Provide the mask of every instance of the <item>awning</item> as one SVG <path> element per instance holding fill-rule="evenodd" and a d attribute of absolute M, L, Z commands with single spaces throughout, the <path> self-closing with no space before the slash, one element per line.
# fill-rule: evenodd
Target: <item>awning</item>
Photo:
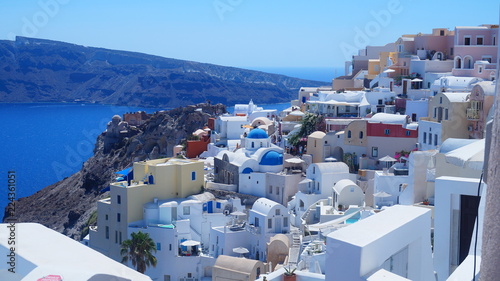
<path fill-rule="evenodd" d="M 114 173 L 117 174 L 127 176 L 130 172 L 132 169 L 132 167 L 128 167 L 130 168 L 127 168 L 123 170 L 116 172 Z"/>

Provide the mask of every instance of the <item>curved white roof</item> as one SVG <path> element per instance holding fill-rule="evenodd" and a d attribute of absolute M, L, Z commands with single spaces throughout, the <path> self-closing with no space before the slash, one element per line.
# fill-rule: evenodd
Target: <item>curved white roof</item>
<path fill-rule="evenodd" d="M 217 154 L 216 158 L 217 158 L 222 160 L 225 153 L 226 154 L 227 154 L 229 161 L 229 162 L 233 161 L 235 157 L 234 152 L 228 151 L 229 150 L 225 150 L 221 151 Z"/>
<path fill-rule="evenodd" d="M 343 162 L 323 162 L 321 163 L 315 163 L 310 166 L 315 165 L 317 166 L 319 171 L 323 174 L 330 173 L 349 173 L 349 167 Z"/>
<path fill-rule="evenodd" d="M 495 96 L 495 91 L 496 85 L 497 84 L 492 81 L 482 81 L 477 83 L 476 84 L 475 82 L 474 87 L 481 87 L 484 93 L 484 96 Z"/>
<path fill-rule="evenodd" d="M 441 93 L 451 102 L 467 102 L 468 96 L 471 94 L 468 92 L 444 92 L 446 93 Z"/>
<path fill-rule="evenodd" d="M 439 150 L 439 152 L 444 154 L 459 148 L 478 141 L 478 139 L 465 139 L 451 138 L 447 138 L 442 144 Z"/>
<path fill-rule="evenodd" d="M 418 123 L 416 122 L 412 122 L 414 123 L 407 124 L 405 128 L 409 130 L 417 130 L 418 128 Z"/>
<path fill-rule="evenodd" d="M 265 117 L 257 117 L 259 118 L 255 118 L 252 122 L 253 127 L 254 126 L 260 121 L 262 124 L 267 125 L 271 125 L 272 123 L 272 122 L 269 118 Z"/>
<path fill-rule="evenodd" d="M 262 262 L 255 260 L 243 258 L 235 257 L 224 255 L 219 255 L 215 263 L 214 268 L 229 269 L 232 271 L 236 271 L 244 274 L 251 275 Z"/>
<path fill-rule="evenodd" d="M 333 186 L 333 189 L 339 194 L 341 193 L 344 188 L 355 186 L 359 188 L 360 187 L 351 180 L 349 179 L 344 179 L 339 181 Z"/>
<path fill-rule="evenodd" d="M 314 138 L 321 139 L 327 134 L 321 131 L 316 131 L 312 133 L 307 137 L 312 138 Z"/>
<path fill-rule="evenodd" d="M 369 123 L 373 123 L 394 124 L 399 124 L 403 125 L 407 123 L 407 119 L 408 119 L 407 115 L 394 114 L 382 113 L 377 113 L 371 117 L 368 121 Z"/>
<path fill-rule="evenodd" d="M 252 211 L 254 211 L 261 214 L 266 216 L 270 214 L 271 210 L 276 206 L 279 206 L 280 204 L 276 202 L 266 198 L 261 198 L 256 201 L 255 202 L 252 207 Z"/>

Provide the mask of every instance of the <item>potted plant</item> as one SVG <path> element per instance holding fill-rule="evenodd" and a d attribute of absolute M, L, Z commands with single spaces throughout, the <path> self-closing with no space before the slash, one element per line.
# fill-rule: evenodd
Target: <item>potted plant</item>
<path fill-rule="evenodd" d="M 296 269 L 297 268 L 291 269 L 291 266 L 288 266 L 288 268 L 286 267 L 284 267 L 285 271 L 283 280 L 286 281 L 295 281 L 296 279 L 296 274 L 294 273 Z"/>

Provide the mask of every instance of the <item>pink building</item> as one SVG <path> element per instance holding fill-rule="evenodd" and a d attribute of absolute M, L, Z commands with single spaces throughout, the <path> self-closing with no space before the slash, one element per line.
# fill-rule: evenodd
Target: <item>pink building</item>
<path fill-rule="evenodd" d="M 454 56 L 454 67 L 452 71 L 454 76 L 467 77 L 478 77 L 487 80 L 494 80 L 496 74 L 498 45 L 498 25 L 483 25 L 476 27 L 456 27 L 455 32 L 453 56 Z"/>

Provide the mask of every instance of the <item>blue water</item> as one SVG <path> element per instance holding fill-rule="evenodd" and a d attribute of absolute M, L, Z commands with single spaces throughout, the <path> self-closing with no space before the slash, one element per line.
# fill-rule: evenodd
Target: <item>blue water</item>
<path fill-rule="evenodd" d="M 16 191 L 17 198 L 28 196 L 45 187 L 67 177 L 80 170 L 84 162 L 93 155 L 94 144 L 98 135 L 105 130 L 107 124 L 115 114 L 122 115 L 123 113 L 141 110 L 151 113 L 157 109 L 119 106 L 86 104 L 50 103 L 16 103 L 12 104 L 0 103 L 0 116 L 2 123 L 0 153 L 2 161 L 0 161 L 0 179 L 4 179 L 0 184 L 0 205 L 2 209 L 8 203 L 7 190 L 7 171 L 15 171 L 17 176 Z M 257 105 L 266 109 L 276 109 L 280 111 L 290 107 L 290 103 Z M 235 107 L 228 107 L 229 112 L 233 111 Z"/>
<path fill-rule="evenodd" d="M 280 74 L 292 77 L 310 80 L 325 82 L 325 83 L 321 85 L 330 85 L 333 78 L 344 75 L 344 68 L 336 67 L 249 67 L 248 69 L 256 70 L 265 72 L 272 73 Z M 319 85 L 303 85 L 306 86 L 321 86 Z"/>
<path fill-rule="evenodd" d="M 150 113 L 156 110 L 133 107 L 102 105 L 70 104 L 46 104 L 20 103 L 18 104 L 0 104 L 0 115 L 2 122 L 0 154 L 2 155 L 0 163 L 0 179 L 4 179 L 0 184 L 0 207 L 7 205 L 7 171 L 15 171 L 17 176 L 16 189 L 17 198 L 28 196 L 45 187 L 71 175 L 81 169 L 83 163 L 92 155 L 95 142 L 98 135 L 105 130 L 107 124 L 115 114 L 121 115 L 127 112 L 142 110 Z"/>

